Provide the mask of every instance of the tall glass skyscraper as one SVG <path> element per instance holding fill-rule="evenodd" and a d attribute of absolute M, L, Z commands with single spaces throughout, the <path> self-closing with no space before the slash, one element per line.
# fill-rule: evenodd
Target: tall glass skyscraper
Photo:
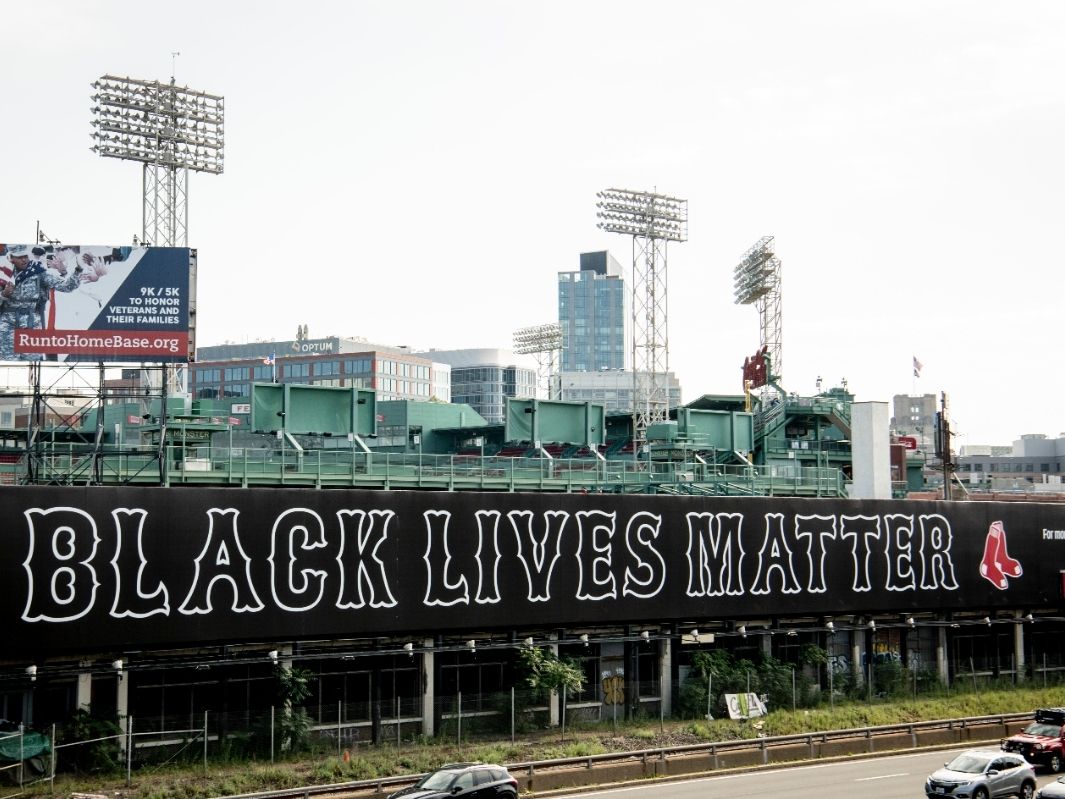
<path fill-rule="evenodd" d="M 627 345 L 630 325 L 629 300 L 622 274 L 622 265 L 606 251 L 580 253 L 580 271 L 558 272 L 558 317 L 563 339 L 561 372 L 585 372 L 624 369 L 628 367 L 629 354 Z"/>

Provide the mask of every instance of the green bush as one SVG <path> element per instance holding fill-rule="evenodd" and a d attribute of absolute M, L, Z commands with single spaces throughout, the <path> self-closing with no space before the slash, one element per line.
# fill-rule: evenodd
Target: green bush
<path fill-rule="evenodd" d="M 95 717 L 85 710 L 78 710 L 66 723 L 57 728 L 57 744 L 73 744 L 79 741 L 92 741 L 87 743 L 65 747 L 56 761 L 57 770 L 70 771 L 88 774 L 103 774 L 121 771 L 121 748 L 119 738 L 123 733 L 118 725 L 112 720 Z"/>

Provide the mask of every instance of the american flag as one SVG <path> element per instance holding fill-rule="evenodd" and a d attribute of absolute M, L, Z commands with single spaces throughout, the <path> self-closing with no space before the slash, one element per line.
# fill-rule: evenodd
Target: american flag
<path fill-rule="evenodd" d="M 271 353 L 271 354 L 263 358 L 262 361 L 265 365 L 274 365 L 275 361 L 275 353 Z"/>

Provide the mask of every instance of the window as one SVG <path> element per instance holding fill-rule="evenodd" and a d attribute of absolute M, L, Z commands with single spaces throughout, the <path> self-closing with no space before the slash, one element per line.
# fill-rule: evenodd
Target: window
<path fill-rule="evenodd" d="M 458 789 L 459 790 L 465 790 L 473 787 L 474 779 L 474 772 L 466 772 L 459 775 L 454 784 L 452 790 Z"/>

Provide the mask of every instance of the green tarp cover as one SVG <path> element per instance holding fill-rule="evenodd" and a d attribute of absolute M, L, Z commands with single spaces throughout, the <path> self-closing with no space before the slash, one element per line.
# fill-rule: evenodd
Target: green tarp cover
<path fill-rule="evenodd" d="M 28 759 L 50 750 L 50 742 L 48 737 L 40 733 L 27 732 L 20 736 L 18 733 L 8 734 L 0 733 L 0 760 L 15 761 L 22 759 Z"/>

